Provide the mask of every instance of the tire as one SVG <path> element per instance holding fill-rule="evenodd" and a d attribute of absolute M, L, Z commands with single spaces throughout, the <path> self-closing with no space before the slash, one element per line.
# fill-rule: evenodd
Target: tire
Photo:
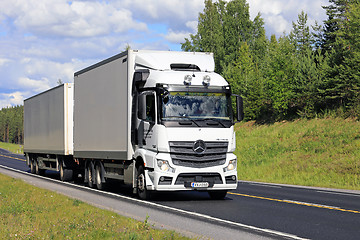
<path fill-rule="evenodd" d="M 145 200 L 149 200 L 151 196 L 150 195 L 150 191 L 146 189 L 146 180 L 145 175 L 144 168 L 141 164 L 137 169 L 137 182 L 136 187 L 137 191 L 137 195 L 140 199 Z"/>
<path fill-rule="evenodd" d="M 73 170 L 71 169 L 67 169 L 64 167 L 62 162 L 61 161 L 60 168 L 60 180 L 63 181 L 68 181 L 72 180 L 73 176 Z"/>
<path fill-rule="evenodd" d="M 88 162 L 90 163 L 88 164 L 86 172 L 87 176 L 84 178 L 87 179 L 87 183 L 90 188 L 93 188 L 94 186 L 94 178 L 93 180 L 94 173 L 93 175 L 94 169 L 93 164 L 92 162 Z"/>
<path fill-rule="evenodd" d="M 39 168 L 39 164 L 37 160 L 34 161 L 35 169 L 35 174 L 40 175 L 44 175 L 45 170 Z"/>
<path fill-rule="evenodd" d="M 227 190 L 215 190 L 213 191 L 208 191 L 209 196 L 213 199 L 216 200 L 220 200 L 224 199 L 227 194 Z"/>
<path fill-rule="evenodd" d="M 101 171 L 102 169 L 100 161 L 97 165 L 96 163 L 95 172 L 95 179 L 94 179 L 96 183 L 97 189 L 102 190 L 104 190 L 106 185 L 106 183 L 101 181 L 103 177 L 102 175 L 102 171 Z"/>
<path fill-rule="evenodd" d="M 34 174 L 36 173 L 35 162 L 34 160 L 30 160 L 30 171 L 33 175 Z"/>

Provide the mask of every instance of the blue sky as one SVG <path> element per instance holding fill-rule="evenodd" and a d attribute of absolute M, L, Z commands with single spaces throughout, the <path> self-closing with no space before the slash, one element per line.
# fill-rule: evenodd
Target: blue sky
<path fill-rule="evenodd" d="M 73 82 L 73 73 L 85 67 L 123 51 L 128 44 L 134 49 L 180 50 L 181 42 L 192 33 L 196 32 L 198 14 L 204 10 L 204 0 L 70 0 L 0 0 L 0 108 L 10 106 L 23 104 L 23 100 L 40 92 L 55 86 L 60 78 L 63 82 Z M 297 21 L 297 16 L 303 9 L 308 15 L 309 24 L 313 24 L 316 20 L 320 23 L 326 19 L 326 14 L 321 6 L 329 4 L 327 0 L 248 0 L 251 16 L 255 17 L 259 11 L 265 21 L 265 26 L 267 35 L 275 34 L 279 36 L 285 32 L 289 33 L 292 27 L 292 21 Z"/>

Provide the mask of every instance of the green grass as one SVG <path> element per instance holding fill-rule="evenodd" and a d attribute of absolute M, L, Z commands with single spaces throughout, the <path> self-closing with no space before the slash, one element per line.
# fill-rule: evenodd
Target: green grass
<path fill-rule="evenodd" d="M 23 145 L 21 145 L 9 143 L 1 142 L 0 140 L 0 148 L 2 148 L 14 153 L 19 154 L 23 154 Z"/>
<path fill-rule="evenodd" d="M 236 125 L 237 148 L 235 153 L 239 159 L 238 168 L 239 179 L 246 180 L 279 183 L 336 188 L 355 189 L 360 190 L 360 124 L 357 120 L 334 118 L 328 118 L 326 119 L 300 120 L 292 122 L 282 122 L 269 125 L 257 125 L 253 122 L 243 123 Z"/>
<path fill-rule="evenodd" d="M 134 240 L 139 239 L 188 239 L 173 231 L 154 229 L 148 222 L 148 217 L 141 222 L 128 218 L 123 217 L 113 212 L 96 208 L 81 201 L 69 198 L 59 194 L 46 190 L 40 189 L 26 183 L 21 180 L 11 178 L 0 174 L 0 239 L 130 239 Z"/>
<path fill-rule="evenodd" d="M 346 119 L 329 117 L 324 119 L 298 120 L 291 122 L 286 121 L 276 123 L 269 125 L 257 125 L 253 122 L 241 123 L 235 126 L 237 141 L 237 148 L 235 153 L 239 158 L 238 171 L 239 179 L 246 180 L 313 186 L 352 189 L 360 190 L 360 122 L 353 119 Z M 4 148 L 16 153 L 22 153 L 22 146 L 0 142 L 0 148 Z"/>

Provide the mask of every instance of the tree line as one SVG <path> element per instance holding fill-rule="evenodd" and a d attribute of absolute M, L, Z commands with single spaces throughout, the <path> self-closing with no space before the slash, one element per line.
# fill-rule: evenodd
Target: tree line
<path fill-rule="evenodd" d="M 317 23 L 313 26 L 309 26 L 306 12 L 300 13 L 289 34 L 277 37 L 273 35 L 268 39 L 265 32 L 263 19 L 259 13 L 253 20 L 250 19 L 249 6 L 245 0 L 215 1 L 205 0 L 205 8 L 198 18 L 198 29 L 196 34 L 192 35 L 182 43 L 182 50 L 189 51 L 213 52 L 215 61 L 215 71 L 223 76 L 230 82 L 233 92 L 243 96 L 245 101 L 245 112 L 246 120 L 254 120 L 262 122 L 277 121 L 285 119 L 293 119 L 301 117 L 311 118 L 328 113 L 343 117 L 356 117 L 360 120 L 360 0 L 329 0 L 330 5 L 322 7 L 326 10 L 327 17 L 322 26 Z M 0 109 L 0 141 L 19 144 L 23 144 L 23 106 L 17 106 Z"/>
<path fill-rule="evenodd" d="M 215 61 L 215 71 L 223 76 L 229 81 L 234 93 L 242 95 L 244 99 L 246 120 L 269 121 L 277 121 L 285 119 L 293 119 L 301 117 L 310 118 L 327 114 L 333 114 L 343 117 L 360 117 L 360 7 L 359 0 L 329 0 L 329 6 L 322 7 L 326 10 L 327 18 L 322 25 L 317 23 L 310 27 L 308 23 L 308 15 L 304 12 L 300 13 L 296 22 L 292 22 L 292 31 L 279 37 L 272 35 L 269 40 L 266 36 L 263 19 L 259 13 L 253 20 L 250 19 L 249 6 L 246 0 L 217 1 L 205 0 L 205 9 L 199 14 L 197 33 L 192 35 L 182 43 L 182 51 L 194 51 L 213 52 Z"/>
<path fill-rule="evenodd" d="M 23 126 L 23 106 L 16 106 L 14 107 L 9 107 L 0 109 L 0 141 L 2 142 L 6 142 L 18 144 L 23 144 L 24 135 Z"/>

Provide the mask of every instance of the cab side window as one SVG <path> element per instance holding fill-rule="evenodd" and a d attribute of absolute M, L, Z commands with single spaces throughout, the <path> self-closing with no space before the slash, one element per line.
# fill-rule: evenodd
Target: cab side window
<path fill-rule="evenodd" d="M 155 122 L 155 96 L 152 94 L 148 94 L 150 95 L 146 95 L 146 121 L 153 122 Z"/>

